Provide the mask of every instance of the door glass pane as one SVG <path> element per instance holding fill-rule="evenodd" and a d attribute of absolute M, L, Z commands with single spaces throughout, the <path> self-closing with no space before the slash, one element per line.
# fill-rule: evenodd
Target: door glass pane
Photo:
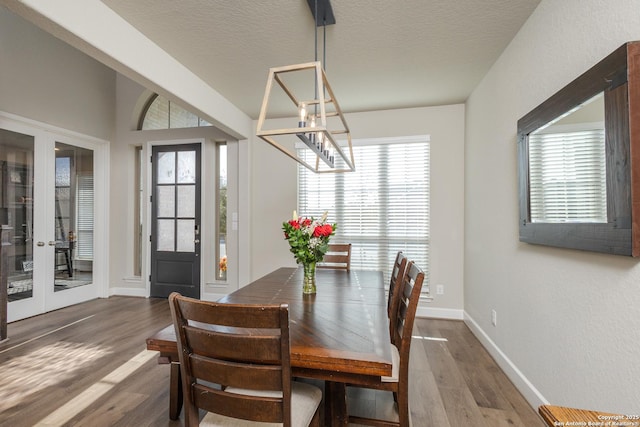
<path fill-rule="evenodd" d="M 195 220 L 177 220 L 178 230 L 177 252 L 195 252 L 195 247 L 194 236 Z"/>
<path fill-rule="evenodd" d="M 33 297 L 33 176 L 34 154 L 34 137 L 0 129 L 0 174 L 2 184 L 0 190 L 0 223 L 9 227 L 6 231 L 9 245 L 1 248 L 3 260 L 7 266 L 7 290 L 9 302 Z"/>
<path fill-rule="evenodd" d="M 175 228 L 173 219 L 170 220 L 164 219 L 157 220 L 158 229 L 157 250 L 160 251 L 169 251 L 173 252 L 175 247 Z"/>
<path fill-rule="evenodd" d="M 158 169 L 157 183 L 164 184 L 175 183 L 175 152 L 162 152 L 158 154 Z"/>
<path fill-rule="evenodd" d="M 178 183 L 195 183 L 196 157 L 195 151 L 179 151 L 178 154 Z"/>
<path fill-rule="evenodd" d="M 92 283 L 94 237 L 93 236 L 94 222 L 94 169 L 93 150 L 78 147 L 58 142 L 55 147 L 55 211 L 54 291 L 58 292 Z"/>
<path fill-rule="evenodd" d="M 184 185 L 182 186 L 178 186 L 178 206 L 177 217 L 195 217 L 195 185 Z"/>
<path fill-rule="evenodd" d="M 158 212 L 158 217 L 164 217 L 173 218 L 175 215 L 175 191 L 174 186 L 157 186 L 157 194 L 158 202 L 157 206 Z"/>

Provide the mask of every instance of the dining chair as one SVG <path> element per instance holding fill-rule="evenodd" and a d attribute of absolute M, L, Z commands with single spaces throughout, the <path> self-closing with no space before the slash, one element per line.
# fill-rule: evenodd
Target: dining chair
<path fill-rule="evenodd" d="M 390 320 L 392 318 L 392 314 L 395 310 L 393 305 L 394 301 L 394 290 L 397 289 L 396 285 L 400 279 L 401 281 L 406 267 L 407 259 L 404 255 L 402 251 L 399 251 L 395 259 L 392 270 L 390 279 L 388 295 L 388 301 L 387 306 L 388 316 Z"/>
<path fill-rule="evenodd" d="M 390 320 L 393 324 L 390 346 L 392 354 L 392 376 L 348 384 L 349 387 L 360 387 L 393 392 L 394 400 L 397 405 L 399 421 L 380 420 L 350 415 L 349 422 L 366 425 L 379 426 L 394 426 L 407 427 L 411 425 L 409 407 L 409 360 L 413 326 L 424 278 L 424 273 L 412 260 L 407 265 L 401 281 L 398 285 L 398 306 L 394 318 Z"/>
<path fill-rule="evenodd" d="M 343 244 L 339 243 L 328 244 L 329 248 L 323 258 L 322 262 L 317 264 L 317 268 L 341 269 L 349 271 L 350 270 L 351 250 L 351 243 Z"/>
<path fill-rule="evenodd" d="M 292 381 L 290 362 L 289 319 L 288 305 L 265 305 L 225 304 L 202 301 L 182 296 L 174 292 L 168 297 L 176 333 L 183 389 L 185 426 L 248 426 L 261 425 L 306 426 L 319 426 L 319 407 L 322 397 L 322 391 L 313 385 Z M 199 408 L 208 412 L 199 422 Z"/>

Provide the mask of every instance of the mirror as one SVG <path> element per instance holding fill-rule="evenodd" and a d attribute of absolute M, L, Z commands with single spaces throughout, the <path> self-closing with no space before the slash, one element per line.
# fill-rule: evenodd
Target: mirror
<path fill-rule="evenodd" d="M 640 167 L 633 168 L 633 156 L 640 162 L 640 155 L 632 152 L 632 148 L 640 149 L 640 96 L 640 42 L 630 42 L 622 46 L 518 121 L 518 154 L 520 218 L 520 242 L 632 256 L 640 256 L 640 225 L 633 226 L 640 218 Z"/>
<path fill-rule="evenodd" d="M 534 223 L 580 223 L 584 222 L 607 223 L 604 108 L 604 91 L 600 93 L 579 106 L 529 134 L 528 139 L 529 154 L 528 158 L 529 166 L 530 220 Z"/>

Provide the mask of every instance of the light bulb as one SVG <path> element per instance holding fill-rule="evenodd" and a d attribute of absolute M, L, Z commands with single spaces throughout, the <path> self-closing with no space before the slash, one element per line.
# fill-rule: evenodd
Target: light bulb
<path fill-rule="evenodd" d="M 309 134 L 309 138 L 311 142 L 316 143 L 316 132 L 312 132 Z M 311 119 L 310 127 L 315 128 L 316 124 L 315 123 L 315 116 L 312 116 Z"/>
<path fill-rule="evenodd" d="M 306 106 L 304 103 L 300 103 L 299 108 L 299 127 L 305 127 L 306 125 L 307 114 L 306 110 Z"/>

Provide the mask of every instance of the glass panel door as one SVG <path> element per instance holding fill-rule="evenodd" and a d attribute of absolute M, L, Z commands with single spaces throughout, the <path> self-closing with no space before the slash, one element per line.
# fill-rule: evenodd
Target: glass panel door
<path fill-rule="evenodd" d="M 93 284 L 93 248 L 94 202 L 93 150 L 56 142 L 55 149 L 55 193 L 54 226 L 55 246 L 53 271 L 54 283 L 54 292 L 66 291 L 77 287 Z"/>
<path fill-rule="evenodd" d="M 2 248 L 2 256 L 6 258 L 7 274 L 7 298 L 9 305 L 19 300 L 23 305 L 34 297 L 33 278 L 34 265 L 33 254 L 33 214 L 34 144 L 35 137 L 8 130 L 0 129 L 0 179 L 2 183 L 0 190 L 0 223 L 9 226 L 9 245 Z"/>
<path fill-rule="evenodd" d="M 96 193 L 95 188 L 104 188 L 107 152 L 105 143 L 74 136 L 58 135 L 35 126 L 30 122 L 8 119 L 0 114 L 0 220 L 6 239 L 1 248 L 0 266 L 7 265 L 0 279 L 6 276 L 6 285 L 0 286 L 7 305 L 7 321 L 11 322 L 99 297 L 100 286 L 105 287 L 106 267 L 104 262 L 108 245 L 95 246 L 94 239 L 107 242 L 106 223 L 106 191 Z"/>
<path fill-rule="evenodd" d="M 201 208 L 200 187 L 200 170 L 201 148 L 199 144 L 186 144 L 182 145 L 172 145 L 154 146 L 152 150 L 152 166 L 151 248 L 150 296 L 167 298 L 173 291 L 195 298 L 200 298 L 200 212 Z"/>

